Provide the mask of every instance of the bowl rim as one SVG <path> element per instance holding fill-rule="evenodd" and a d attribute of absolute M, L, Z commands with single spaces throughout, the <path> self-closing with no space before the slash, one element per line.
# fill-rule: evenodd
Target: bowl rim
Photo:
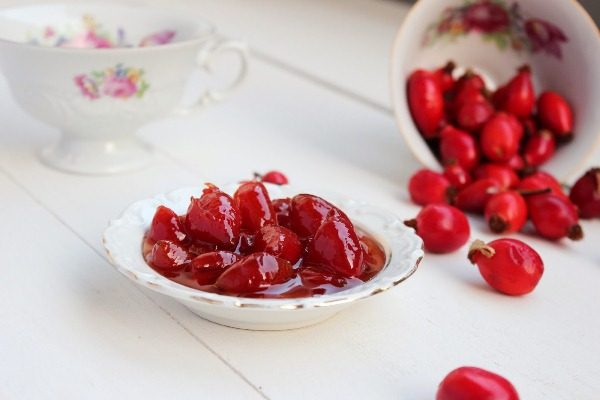
<path fill-rule="evenodd" d="M 178 10 L 173 10 L 163 6 L 148 6 L 143 8 L 147 13 L 165 14 L 187 21 L 192 25 L 198 26 L 203 25 L 207 28 L 201 32 L 195 34 L 191 37 L 186 39 L 158 45 L 141 47 L 142 46 L 99 48 L 83 48 L 67 47 L 47 46 L 24 42 L 14 41 L 0 37 L 0 44 L 8 45 L 30 49 L 36 51 L 43 51 L 65 53 L 69 54 L 104 55 L 109 55 L 127 53 L 143 53 L 155 51 L 163 51 L 174 50 L 202 43 L 216 34 L 216 26 L 211 22 L 201 17 L 192 17 Z M 132 10 L 139 9 L 134 6 L 136 5 L 120 3 L 115 0 L 110 0 L 106 2 L 102 2 L 95 0 L 88 3 L 71 3 L 65 2 L 37 3 L 22 5 L 8 5 L 4 7 L 0 7 L 0 19 L 3 13 L 13 10 L 20 10 L 40 8 L 61 7 L 88 8 L 118 8 Z"/>
<path fill-rule="evenodd" d="M 408 247 L 405 258 L 401 260 L 395 260 L 391 250 L 384 270 L 398 265 L 399 272 L 388 277 L 380 273 L 370 280 L 356 287 L 335 293 L 309 297 L 285 299 L 246 298 L 206 292 L 176 283 L 152 270 L 141 256 L 141 245 L 143 234 L 150 222 L 141 216 L 142 210 L 154 209 L 162 204 L 182 201 L 182 195 L 188 200 L 190 193 L 199 193 L 198 186 L 178 189 L 132 203 L 116 218 L 111 220 L 103 235 L 102 242 L 110 262 L 118 271 L 137 283 L 160 293 L 188 302 L 213 306 L 220 306 L 258 310 L 304 310 L 314 308 L 329 307 L 356 301 L 384 292 L 406 280 L 415 273 L 424 256 L 422 241 L 411 228 L 406 227 L 400 218 L 388 211 L 366 203 L 340 197 L 336 204 L 353 215 L 357 212 L 361 215 L 372 215 L 381 220 L 382 224 L 401 239 L 406 241 Z M 119 239 L 123 233 L 123 229 L 139 227 L 141 223 L 145 228 L 137 238 L 140 246 L 134 250 L 140 256 L 135 260 L 120 250 Z M 140 260 L 150 272 L 142 272 L 133 268 L 132 263 L 140 266 Z M 370 230 L 377 236 L 390 240 L 391 234 Z M 271 190 L 275 185 L 266 185 Z M 408 268 L 401 266 L 407 264 Z"/>
<path fill-rule="evenodd" d="M 405 36 L 409 20 L 413 17 L 416 12 L 428 0 L 417 0 L 411 7 L 397 30 L 389 52 L 390 56 L 388 64 L 388 75 L 391 86 L 389 92 L 393 114 L 396 126 L 403 138 L 405 143 L 409 148 L 413 156 L 425 167 L 440 171 L 443 167 L 441 163 L 429 150 L 429 156 L 425 156 L 421 151 L 417 150 L 410 136 L 402 126 L 402 119 L 397 110 L 400 108 L 398 97 L 399 95 L 395 89 L 400 84 L 405 88 L 406 82 L 398 82 L 399 78 L 396 73 L 398 65 L 396 54 L 400 46 L 401 39 Z M 580 157 L 567 171 L 562 173 L 562 179 L 566 181 L 574 179 L 577 173 L 585 169 L 594 155 L 600 150 L 600 127 L 598 127 L 596 137 L 584 156 Z M 576 0 L 570 0 L 572 5 L 575 6 L 579 14 L 583 18 L 596 34 L 596 39 L 600 42 L 600 32 L 593 19 L 584 7 Z M 411 117 L 412 128 L 420 135 L 414 122 Z M 408 114 L 410 118 L 410 110 Z"/>

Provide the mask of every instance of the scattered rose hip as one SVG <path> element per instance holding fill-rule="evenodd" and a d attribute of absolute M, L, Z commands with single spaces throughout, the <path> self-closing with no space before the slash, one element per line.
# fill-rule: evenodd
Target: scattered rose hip
<path fill-rule="evenodd" d="M 289 183 L 288 179 L 286 175 L 279 171 L 274 170 L 266 173 L 262 175 L 255 173 L 255 178 L 256 178 L 263 182 L 268 183 L 279 185 L 284 185 Z"/>
<path fill-rule="evenodd" d="M 543 92 L 537 99 L 532 82 L 532 70 L 527 66 L 520 67 L 510 80 L 493 91 L 487 88 L 482 77 L 470 69 L 459 77 L 453 77 L 454 64 L 449 62 L 446 66 L 430 71 L 422 69 L 415 71 L 408 79 L 407 94 L 410 111 L 417 127 L 444 167 L 443 173 L 424 169 L 414 173 L 409 182 L 409 193 L 413 202 L 422 206 L 441 203 L 450 204 L 465 212 L 484 214 L 491 231 L 501 234 L 521 231 L 529 218 L 539 235 L 551 240 L 558 240 L 564 237 L 577 241 L 584 236 L 577 218 L 589 218 L 600 215 L 600 173 L 596 170 L 582 177 L 573 188 L 569 197 L 565 194 L 561 185 L 554 177 L 537 169 L 554 156 L 556 149 L 573 137 L 574 120 L 572 107 L 560 94 L 550 91 Z"/>
<path fill-rule="evenodd" d="M 440 384 L 436 396 L 436 400 L 519 400 L 519 396 L 513 385 L 505 378 L 499 375 L 483 369 L 475 367 L 460 367 L 450 372 L 443 380 Z"/>
<path fill-rule="evenodd" d="M 439 203 L 425 206 L 414 219 L 405 221 L 405 225 L 414 228 L 416 232 L 423 240 L 425 248 L 429 251 L 435 253 L 446 253 L 454 251 L 461 247 L 468 241 L 470 234 L 470 228 L 468 220 L 464 214 L 456 208 L 446 204 Z"/>

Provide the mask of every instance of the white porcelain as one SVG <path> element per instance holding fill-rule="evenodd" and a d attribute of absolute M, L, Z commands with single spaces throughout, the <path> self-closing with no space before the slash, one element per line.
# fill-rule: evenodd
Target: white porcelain
<path fill-rule="evenodd" d="M 167 205 L 180 215 L 186 211 L 191 196 L 201 193 L 200 187 L 182 189 L 137 202 L 128 207 L 120 217 L 111 221 L 103 236 L 103 242 L 109 258 L 118 270 L 136 283 L 175 299 L 203 318 L 227 326 L 255 330 L 280 330 L 297 328 L 317 323 L 330 317 L 358 301 L 383 292 L 404 281 L 415 272 L 423 256 L 422 240 L 398 218 L 391 213 L 364 203 L 332 196 L 325 196 L 348 214 L 352 221 L 377 239 L 385 249 L 387 256 L 386 266 L 376 277 L 360 286 L 333 294 L 297 299 L 261 299 L 241 298 L 210 293 L 183 286 L 160 275 L 147 265 L 141 253 L 142 239 L 149 226 L 158 205 Z M 290 186 L 266 185 L 272 198 L 289 197 L 299 193 Z M 230 193 L 234 192 L 237 184 L 223 188 Z"/>
<path fill-rule="evenodd" d="M 247 57 L 245 44 L 219 37 L 211 24 L 195 17 L 157 8 L 126 6 L 115 3 L 65 4 L 27 6 L 0 10 L 0 68 L 7 79 L 13 96 L 21 107 L 37 119 L 60 129 L 62 133 L 60 141 L 40 153 L 45 164 L 64 171 L 88 174 L 116 173 L 142 167 L 150 161 L 153 151 L 138 140 L 134 133 L 142 125 L 175 112 L 190 111 L 223 98 L 241 83 L 246 73 Z M 191 107 L 182 108 L 181 102 L 185 86 L 193 72 L 199 68 L 209 71 L 213 59 L 225 52 L 234 52 L 239 58 L 239 71 L 229 88 L 205 92 Z"/>
<path fill-rule="evenodd" d="M 477 11 L 469 17 L 462 18 L 458 7 L 465 7 L 465 0 L 420 0 L 412 8 L 398 32 L 391 55 L 391 89 L 394 112 L 398 126 L 413 154 L 428 168 L 440 169 L 439 163 L 422 139 L 411 118 L 406 99 L 406 79 L 414 69 L 440 67 L 451 59 L 460 67 L 471 67 L 482 74 L 492 88 L 508 80 L 518 67 L 526 63 L 533 68 L 534 86 L 537 93 L 546 90 L 556 90 L 566 97 L 575 110 L 575 140 L 560 150 L 543 168 L 564 179 L 586 166 L 588 159 L 600 142 L 600 39 L 598 28 L 578 3 L 573 0 L 500 0 L 490 3 L 485 0 L 471 2 L 479 5 Z M 439 26 L 441 31 L 458 33 L 468 25 L 493 30 L 492 20 L 485 16 L 498 16 L 498 12 L 489 11 L 492 3 L 508 9 L 515 15 L 522 16 L 521 20 L 511 17 L 509 30 L 524 44 L 520 51 L 512 47 L 510 40 L 505 42 L 505 47 L 501 49 L 503 34 L 489 35 L 472 31 L 467 34 L 453 35 L 449 33 L 435 35 Z M 453 9 L 454 17 L 451 23 L 442 23 L 443 16 L 449 16 Z M 564 34 L 566 40 L 562 40 L 558 29 Z M 525 25 L 530 28 L 528 35 Z"/>

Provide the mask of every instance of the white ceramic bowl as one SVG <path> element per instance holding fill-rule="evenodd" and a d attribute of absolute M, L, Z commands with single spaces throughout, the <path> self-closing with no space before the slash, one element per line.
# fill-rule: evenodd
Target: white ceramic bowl
<path fill-rule="evenodd" d="M 598 28 L 579 4 L 573 0 L 501 0 L 497 1 L 475 0 L 469 10 L 464 0 L 420 0 L 414 5 L 398 32 L 391 56 L 391 87 L 393 106 L 398 126 L 413 154 L 427 167 L 438 169 L 439 163 L 421 137 L 412 120 L 406 98 L 406 78 L 416 68 L 437 68 L 452 59 L 459 67 L 471 67 L 481 73 L 492 88 L 507 81 L 519 65 L 528 64 L 532 67 L 536 93 L 546 90 L 554 90 L 564 95 L 575 110 L 575 140 L 560 150 L 543 168 L 564 179 L 585 167 L 588 159 L 600 142 L 600 38 Z"/>
<path fill-rule="evenodd" d="M 242 298 L 210 293 L 183 286 L 168 279 L 155 272 L 144 260 L 141 251 L 141 243 L 158 205 L 166 205 L 180 214 L 186 211 L 191 195 L 198 196 L 201 191 L 198 187 L 182 189 L 137 202 L 128 207 L 119 218 L 112 220 L 104 233 L 103 242 L 109 258 L 119 271 L 138 284 L 175 299 L 203 318 L 226 326 L 256 330 L 280 330 L 297 328 L 317 323 L 328 318 L 358 301 L 383 292 L 404 281 L 415 272 L 423 256 L 422 240 L 398 218 L 390 213 L 364 203 L 327 196 L 359 226 L 374 236 L 383 246 L 387 255 L 386 266 L 377 276 L 362 285 L 335 294 L 293 299 L 262 299 Z M 299 193 L 288 186 L 266 185 L 272 198 L 289 197 Z M 237 185 L 231 185 L 223 189 L 231 193 Z"/>

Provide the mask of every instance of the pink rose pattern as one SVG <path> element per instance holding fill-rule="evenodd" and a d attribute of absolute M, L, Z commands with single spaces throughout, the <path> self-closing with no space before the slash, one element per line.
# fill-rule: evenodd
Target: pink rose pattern
<path fill-rule="evenodd" d="M 74 82 L 83 96 L 91 100 L 95 100 L 104 97 L 110 97 L 120 99 L 127 99 L 133 97 L 141 98 L 149 88 L 149 84 L 143 78 L 144 72 L 142 69 L 132 68 L 127 68 L 119 63 L 116 67 L 90 73 L 89 75 L 81 74 L 74 77 Z"/>
<path fill-rule="evenodd" d="M 551 56 L 561 59 L 562 55 L 561 45 L 568 42 L 568 38 L 560 28 L 550 22 L 536 18 L 524 18 L 518 3 L 509 4 L 503 0 L 466 0 L 462 6 L 448 8 L 444 10 L 439 20 L 430 26 L 424 37 L 424 45 L 430 45 L 442 38 L 448 38 L 452 40 L 469 34 L 473 32 L 481 34 L 485 39 L 494 43 L 501 49 L 511 48 L 517 51 L 528 51 L 534 53 L 543 52 Z"/>

